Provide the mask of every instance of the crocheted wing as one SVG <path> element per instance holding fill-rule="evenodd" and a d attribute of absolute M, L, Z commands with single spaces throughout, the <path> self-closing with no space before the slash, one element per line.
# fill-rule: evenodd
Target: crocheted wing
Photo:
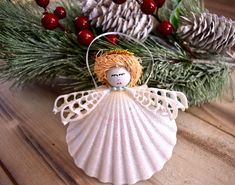
<path fill-rule="evenodd" d="M 178 115 L 178 109 L 180 109 L 184 111 L 187 107 L 188 109 L 188 104 L 186 96 L 181 92 L 162 89 L 152 88 L 141 87 L 137 88 L 134 88 L 129 90 L 131 93 L 134 99 L 149 110 L 155 113 L 158 112 L 166 112 L 170 115 L 170 119 L 175 119 Z"/>
<path fill-rule="evenodd" d="M 59 112 L 61 113 L 61 119 L 63 124 L 65 125 L 72 121 L 80 120 L 86 116 L 95 109 L 95 108 L 102 100 L 107 94 L 110 91 L 107 89 L 97 89 L 93 90 L 77 92 L 72 93 L 59 96 L 55 101 L 53 111 L 55 114 Z"/>

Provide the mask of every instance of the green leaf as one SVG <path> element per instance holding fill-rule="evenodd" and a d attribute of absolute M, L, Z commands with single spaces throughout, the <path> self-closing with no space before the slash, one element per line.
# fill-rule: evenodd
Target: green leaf
<path fill-rule="evenodd" d="M 186 17 L 190 15 L 190 13 L 194 12 L 195 13 L 200 13 L 206 11 L 201 5 L 199 0 L 167 0 L 162 8 L 161 7 L 158 11 L 159 18 L 162 20 L 169 20 L 173 25 L 176 30 L 178 27 L 179 21 L 179 17 L 182 16 L 186 16 Z"/>
<path fill-rule="evenodd" d="M 170 20 L 171 15 L 174 10 L 180 2 L 182 0 L 166 0 L 165 3 L 158 11 L 159 18 L 162 20 Z"/>
<path fill-rule="evenodd" d="M 180 15 L 180 6 L 178 5 L 173 11 L 170 16 L 170 21 L 172 24 L 175 30 L 178 28 L 179 21 Z"/>

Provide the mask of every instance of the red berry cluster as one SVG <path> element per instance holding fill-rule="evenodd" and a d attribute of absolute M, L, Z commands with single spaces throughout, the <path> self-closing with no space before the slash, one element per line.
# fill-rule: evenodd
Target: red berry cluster
<path fill-rule="evenodd" d="M 77 37 L 78 42 L 82 45 L 86 45 L 87 46 L 91 43 L 94 38 L 94 35 L 92 31 L 88 29 L 91 27 L 90 26 L 89 19 L 85 16 L 77 16 L 74 21 L 75 25 L 76 28 L 78 32 Z M 106 35 L 106 40 L 115 45 L 118 44 L 118 39 L 117 35 L 108 35 L 107 37 Z"/>
<path fill-rule="evenodd" d="M 77 37 L 78 42 L 82 45 L 86 45 L 87 46 L 91 43 L 94 38 L 94 35 L 92 31 L 88 29 L 90 28 L 90 26 L 89 19 L 87 17 L 83 16 L 77 16 L 74 21 L 75 26 L 78 32 Z"/>
<path fill-rule="evenodd" d="M 164 5 L 165 1 L 166 0 L 144 0 L 141 2 L 138 0 L 136 0 L 140 5 L 142 12 L 148 15 L 152 15 L 160 8 Z M 165 20 L 166 21 L 161 21 L 157 28 L 158 32 L 163 35 L 166 36 L 168 36 L 172 34 L 173 32 L 173 26 L 170 22 Z M 113 2 L 117 4 L 121 4 L 126 2 L 126 0 L 113 0 Z M 158 19 L 159 21 L 159 18 Z"/>
<path fill-rule="evenodd" d="M 43 27 L 49 30 L 53 30 L 59 27 L 60 28 L 64 31 L 67 31 L 59 22 L 60 19 L 62 19 L 66 17 L 66 11 L 64 7 L 60 6 L 56 7 L 56 8 L 53 13 L 49 13 L 47 10 L 47 6 L 49 5 L 50 1 L 51 0 L 36 0 L 36 3 L 41 7 L 45 9 L 45 11 L 41 20 Z M 89 20 L 87 17 L 83 16 L 77 16 L 74 21 L 74 23 L 78 33 L 77 34 L 77 38 L 78 42 L 82 45 L 88 46 L 92 41 L 94 39 L 94 35 L 92 31 L 90 29 L 90 25 Z M 118 42 L 118 37 L 115 35 L 110 35 L 106 37 L 106 40 L 113 44 L 117 44 Z M 122 0 L 123 2 L 127 0 Z"/>
<path fill-rule="evenodd" d="M 65 31 L 65 29 L 59 22 L 59 20 L 65 18 L 66 16 L 66 11 L 64 7 L 60 6 L 56 7 L 56 8 L 53 13 L 51 13 L 47 12 L 47 7 L 49 4 L 50 0 L 36 0 L 36 3 L 41 7 L 45 9 L 45 12 L 43 14 L 43 18 L 42 16 L 41 22 L 44 28 L 51 30 L 53 30 L 59 27 L 63 30 Z"/>

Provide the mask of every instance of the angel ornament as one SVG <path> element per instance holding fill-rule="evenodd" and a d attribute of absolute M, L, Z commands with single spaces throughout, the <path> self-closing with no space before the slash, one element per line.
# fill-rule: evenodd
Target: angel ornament
<path fill-rule="evenodd" d="M 140 63 L 140 59 L 132 53 L 125 50 L 115 50 L 103 53 L 96 57 L 95 62 L 94 71 L 99 81 L 103 82 L 103 86 L 95 88 L 94 90 L 77 92 L 60 96 L 55 101 L 54 111 L 61 113 L 62 123 L 68 124 L 66 140 L 68 145 L 69 152 L 77 166 L 83 170 L 88 175 L 96 178 L 105 183 L 109 182 L 116 185 L 127 184 L 133 184 L 139 181 L 148 179 L 155 173 L 161 170 L 166 162 L 170 159 L 174 147 L 176 143 L 176 135 L 177 129 L 175 121 L 179 109 L 185 110 L 188 106 L 186 96 L 180 92 L 154 88 L 150 88 L 146 85 L 138 86 L 136 85 L 142 73 L 142 67 Z"/>

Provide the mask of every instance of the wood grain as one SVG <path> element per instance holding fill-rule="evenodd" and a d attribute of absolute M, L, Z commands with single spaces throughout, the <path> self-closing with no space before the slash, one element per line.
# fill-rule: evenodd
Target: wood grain
<path fill-rule="evenodd" d="M 67 150 L 67 146 L 65 140 L 66 129 L 61 123 L 59 116 L 52 113 L 53 103 L 56 97 L 50 90 L 36 86 L 32 86 L 21 89 L 10 89 L 10 83 L 0 85 L 0 185 L 7 185 L 103 185 L 95 179 L 87 176 L 84 172 L 76 167 Z M 177 119 L 178 129 L 178 140 L 171 160 L 167 162 L 163 170 L 155 175 L 147 181 L 137 183 L 137 185 L 230 185 L 235 184 L 235 104 L 231 97 L 231 93 L 229 90 L 225 94 L 224 98 L 199 107 L 192 107 L 186 112 L 181 112 Z M 214 1 L 206 1 L 206 5 L 209 9 L 235 19 L 235 1 L 228 1 L 216 0 Z M 235 73 L 233 77 L 235 80 Z"/>
<path fill-rule="evenodd" d="M 16 185 L 21 184 L 30 185 L 43 184 L 47 185 L 56 184 L 60 185 L 64 184 L 60 178 L 56 174 L 43 160 L 37 153 L 37 151 L 30 147 L 25 139 L 21 134 L 18 129 L 19 122 L 15 119 L 9 120 L 2 118 L 1 117 L 0 122 L 1 122 L 0 127 L 0 133 L 1 137 L 0 144 L 1 168 L 5 173 L 5 177 L 8 177 L 12 184 Z M 39 177 L 44 177 L 42 179 Z"/>
<path fill-rule="evenodd" d="M 1 166 L 0 171 L 0 180 L 1 184 L 8 185 L 18 185 L 14 178 L 3 163 L 4 162 L 0 161 L 0 168 Z"/>
<path fill-rule="evenodd" d="M 235 20 L 235 10 L 234 12 L 235 4 L 235 0 L 213 0 L 215 1 L 210 0 L 206 0 L 204 1 L 205 3 L 205 7 L 209 10 L 210 10 L 211 13 L 215 13 L 219 15 L 223 15 L 224 16 L 232 19 Z"/>

